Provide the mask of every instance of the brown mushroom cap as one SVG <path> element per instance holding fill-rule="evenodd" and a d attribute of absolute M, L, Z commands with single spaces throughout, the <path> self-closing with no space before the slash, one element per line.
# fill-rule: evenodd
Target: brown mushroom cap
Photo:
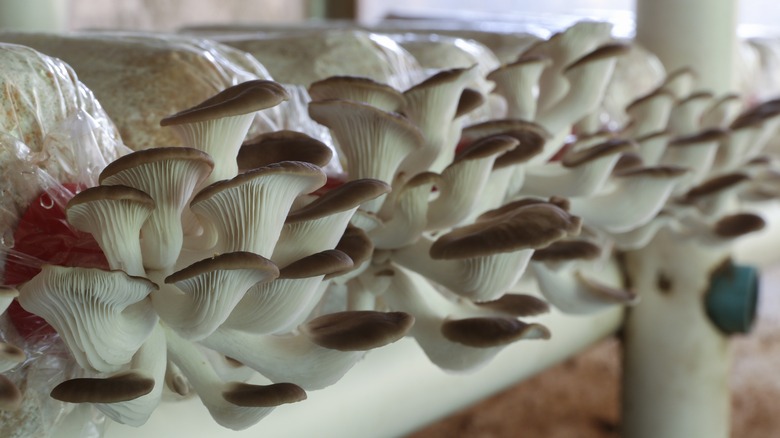
<path fill-rule="evenodd" d="M 735 238 L 753 232 L 758 231 L 764 228 L 767 223 L 760 216 L 750 213 L 737 213 L 720 218 L 714 226 L 714 231 L 716 235 L 725 238 Z"/>
<path fill-rule="evenodd" d="M 88 188 L 80 192 L 70 199 L 65 210 L 68 210 L 74 206 L 96 201 L 111 200 L 125 200 L 146 205 L 150 208 L 154 208 L 155 204 L 153 199 L 149 195 L 142 191 L 131 187 L 117 185 L 115 186 L 97 186 Z"/>
<path fill-rule="evenodd" d="M 727 131 L 719 129 L 709 129 L 698 133 L 676 138 L 669 142 L 669 147 L 677 147 L 694 146 L 710 142 L 723 140 L 728 135 Z"/>
<path fill-rule="evenodd" d="M 637 107 L 642 105 L 654 99 L 662 97 L 666 98 L 670 101 L 674 101 L 675 97 L 672 93 L 666 90 L 662 89 L 658 89 L 636 99 L 627 105 L 625 109 L 626 112 L 630 112 Z"/>
<path fill-rule="evenodd" d="M 284 404 L 298 402 L 306 399 L 307 395 L 305 391 L 297 385 L 290 383 L 278 383 L 267 385 L 256 385 L 240 382 L 231 382 L 222 394 L 223 398 L 230 403 L 234 405 L 243 407 L 266 408 L 274 407 Z"/>
<path fill-rule="evenodd" d="M 178 147 L 163 147 L 137 151 L 119 158 L 108 164 L 101 172 L 99 176 L 99 183 L 102 184 L 108 178 L 128 170 L 150 163 L 160 162 L 172 160 L 174 161 L 183 160 L 196 162 L 209 169 L 213 169 L 214 163 L 210 156 L 206 153 L 194 148 Z"/>
<path fill-rule="evenodd" d="M 264 80 L 251 80 L 228 88 L 197 105 L 164 118 L 160 122 L 161 126 L 200 122 L 249 113 L 278 105 L 280 103 L 289 99 L 289 95 L 282 85 L 272 81 Z"/>
<path fill-rule="evenodd" d="M 390 192 L 391 188 L 387 183 L 379 180 L 366 178 L 349 181 L 327 192 L 312 202 L 298 209 L 287 216 L 285 223 L 291 223 L 315 219 L 354 208 L 367 201 Z"/>
<path fill-rule="evenodd" d="M 485 101 L 485 97 L 478 91 L 466 87 L 461 94 L 455 114 L 455 118 L 463 116 L 483 105 Z"/>
<path fill-rule="evenodd" d="M 732 187 L 742 182 L 749 180 L 749 176 L 741 173 L 730 173 L 712 178 L 690 189 L 683 197 L 683 202 L 692 202 L 705 197 L 715 194 Z"/>
<path fill-rule="evenodd" d="M 475 303 L 479 308 L 487 309 L 502 314 L 520 317 L 534 316 L 549 312 L 549 306 L 547 302 L 539 298 L 530 295 L 520 294 L 506 294 L 495 300 Z"/>
<path fill-rule="evenodd" d="M 552 243 L 545 248 L 536 249 L 531 260 L 543 262 L 553 262 L 579 259 L 586 260 L 597 258 L 601 253 L 601 249 L 594 243 L 584 240 L 561 240 Z"/>
<path fill-rule="evenodd" d="M 326 181 L 326 177 L 320 168 L 310 163 L 293 161 L 286 161 L 284 162 L 274 163 L 239 175 L 230 180 L 218 181 L 203 189 L 194 196 L 190 204 L 194 205 L 222 191 L 239 186 L 252 179 L 276 173 L 283 174 L 297 174 L 308 177 L 312 179 L 312 186 L 317 185 L 312 190 L 322 186 Z"/>
<path fill-rule="evenodd" d="M 633 290 L 612 287 L 592 280 L 582 274 L 581 271 L 577 271 L 574 275 L 579 282 L 593 295 L 607 302 L 611 302 L 621 304 L 632 304 L 638 302 L 638 296 Z"/>
<path fill-rule="evenodd" d="M 563 69 L 564 74 L 591 62 L 607 59 L 626 54 L 630 51 L 630 45 L 618 43 L 614 43 L 601 46 L 571 63 Z"/>
<path fill-rule="evenodd" d="M 744 112 L 735 119 L 730 125 L 730 129 L 734 130 L 752 126 L 759 124 L 766 120 L 774 117 L 780 114 L 780 99 L 774 99 L 765 102 L 751 109 Z"/>
<path fill-rule="evenodd" d="M 59 384 L 51 391 L 50 396 L 57 400 L 73 403 L 114 403 L 132 400 L 150 393 L 153 389 L 155 384 L 154 379 L 145 376 L 136 372 L 128 372 L 105 378 L 79 378 L 67 380 Z"/>
<path fill-rule="evenodd" d="M 633 151 L 637 149 L 637 145 L 633 140 L 619 139 L 611 139 L 589 147 L 576 150 L 567 151 L 562 158 L 561 163 L 564 167 L 576 167 L 603 157 L 609 156 L 615 154 Z"/>
<path fill-rule="evenodd" d="M 493 135 L 478 140 L 465 148 L 456 155 L 453 161 L 455 163 L 466 160 L 473 160 L 491 157 L 498 154 L 515 148 L 519 145 L 519 141 L 514 137 L 507 135 Z"/>
<path fill-rule="evenodd" d="M 578 234 L 581 226 L 581 219 L 552 204 L 546 203 L 539 203 L 523 206 L 490 220 L 479 221 L 472 224 L 457 228 L 438 238 L 431 247 L 430 256 L 434 259 L 457 259 L 484 256 L 505 252 L 512 252 L 517 250 L 542 248 L 563 237 Z"/>
<path fill-rule="evenodd" d="M 252 269 L 267 272 L 268 275 L 274 278 L 278 277 L 279 273 L 279 269 L 273 262 L 262 256 L 250 252 L 238 251 L 237 252 L 225 253 L 193 263 L 193 264 L 174 273 L 165 278 L 166 284 L 172 284 L 215 271 L 226 270 Z"/>
<path fill-rule="evenodd" d="M 335 249 L 343 252 L 349 256 L 353 261 L 355 267 L 359 266 L 370 258 L 373 253 L 374 247 L 371 240 L 363 230 L 350 224 L 346 229 Z"/>
<path fill-rule="evenodd" d="M 480 215 L 477 219 L 478 221 L 487 220 L 498 218 L 515 210 L 515 209 L 529 205 L 542 204 L 552 204 L 566 211 L 570 210 L 570 204 L 568 199 L 554 196 L 547 200 L 536 198 L 523 198 L 510 202 L 492 210 L 490 210 Z"/>
<path fill-rule="evenodd" d="M 279 279 L 291 279 L 306 278 L 321 275 L 326 275 L 338 272 L 342 272 L 353 267 L 354 264 L 351 258 L 345 253 L 341 251 L 333 249 L 334 250 L 327 250 L 308 256 L 289 264 L 280 270 Z"/>
<path fill-rule="evenodd" d="M 391 86 L 364 77 L 346 76 L 334 76 L 311 83 L 308 91 L 313 101 L 333 99 L 344 99 L 366 103 L 387 111 L 395 111 L 403 105 L 404 101 L 403 94 Z"/>
<path fill-rule="evenodd" d="M 550 333 L 546 327 L 538 324 L 529 324 L 516 319 L 496 317 L 477 317 L 445 321 L 441 327 L 442 334 L 450 341 L 476 348 L 486 348 L 502 346 L 520 339 L 528 338 L 539 339 L 549 339 Z"/>
<path fill-rule="evenodd" d="M 314 343 L 322 347 L 342 351 L 361 351 L 376 348 L 396 341 L 404 336 L 414 323 L 414 317 L 403 312 L 347 311 L 324 315 L 314 319 L 305 324 L 302 329 Z"/>
<path fill-rule="evenodd" d="M 0 410 L 11 411 L 18 409 L 22 402 L 23 396 L 18 387 L 9 379 L 0 373 Z"/>
<path fill-rule="evenodd" d="M 440 85 L 459 80 L 461 78 L 465 71 L 471 70 L 474 66 L 466 68 L 457 68 L 444 70 L 440 71 L 403 92 L 406 95 L 410 93 L 419 91 L 421 89 Z"/>
<path fill-rule="evenodd" d="M 243 144 L 239 150 L 237 156 L 238 170 L 242 172 L 282 161 L 298 161 L 307 162 L 322 167 L 328 164 L 333 156 L 332 150 L 322 142 L 303 133 L 289 130 L 281 130 L 262 134 Z"/>

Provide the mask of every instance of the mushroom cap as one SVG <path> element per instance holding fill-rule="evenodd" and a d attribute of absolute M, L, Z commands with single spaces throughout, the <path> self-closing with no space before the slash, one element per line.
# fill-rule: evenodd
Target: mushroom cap
<path fill-rule="evenodd" d="M 520 339 L 550 339 L 550 333 L 547 328 L 539 324 L 530 324 L 516 319 L 499 317 L 477 317 L 444 321 L 441 327 L 441 331 L 445 338 L 453 342 L 476 348 L 486 348 L 502 346 Z"/>
<path fill-rule="evenodd" d="M 151 392 L 155 384 L 155 380 L 140 373 L 131 371 L 106 378 L 78 378 L 67 380 L 59 384 L 51 391 L 50 396 L 56 400 L 73 403 L 117 403 L 136 399 Z"/>
<path fill-rule="evenodd" d="M 403 312 L 347 311 L 324 315 L 310 321 L 301 327 L 302 332 L 308 335 L 312 342 L 322 347 L 342 351 L 361 351 L 376 348 L 396 341 L 404 336 L 414 323 L 414 317 Z"/>
<path fill-rule="evenodd" d="M 343 252 L 349 256 L 353 261 L 355 267 L 359 266 L 370 258 L 373 253 L 374 247 L 372 241 L 363 229 L 350 225 L 346 229 L 335 249 Z"/>
<path fill-rule="evenodd" d="M 162 119 L 160 125 L 165 126 L 188 123 L 192 123 L 245 114 L 274 106 L 289 99 L 289 95 L 282 85 L 272 81 L 264 80 L 250 80 L 228 88 L 204 101 L 199 104 Z"/>
<path fill-rule="evenodd" d="M 253 179 L 274 174 L 296 174 L 311 179 L 311 191 L 322 186 L 326 181 L 326 177 L 320 168 L 310 163 L 294 161 L 285 161 L 271 164 L 239 175 L 230 180 L 225 180 L 216 182 L 205 188 L 196 194 L 189 205 L 195 205 L 221 192 L 238 187 Z"/>
<path fill-rule="evenodd" d="M 231 382 L 223 392 L 222 396 L 225 400 L 234 405 L 244 407 L 263 407 L 268 408 L 278 406 L 284 404 L 298 402 L 306 399 L 307 395 L 305 391 L 297 385 L 290 383 L 276 383 L 268 385 L 256 385 L 240 382 Z"/>
<path fill-rule="evenodd" d="M 463 116 L 469 113 L 484 104 L 486 100 L 484 95 L 478 91 L 470 88 L 465 88 L 461 94 L 455 114 L 455 118 Z"/>
<path fill-rule="evenodd" d="M 265 273 L 264 277 L 278 278 L 279 274 L 279 269 L 273 262 L 262 256 L 250 252 L 236 251 L 238 252 L 225 253 L 201 260 L 172 274 L 165 278 L 165 283 L 170 284 L 188 280 L 192 278 L 213 272 L 218 271 L 240 270 L 247 269 L 261 271 Z"/>
<path fill-rule="evenodd" d="M 611 139 L 586 148 L 567 151 L 562 158 L 561 163 L 564 167 L 576 167 L 596 160 L 600 158 L 620 153 L 633 151 L 638 147 L 634 141 L 625 139 Z"/>
<path fill-rule="evenodd" d="M 616 43 L 612 43 L 601 46 L 569 64 L 563 70 L 564 74 L 568 73 L 589 63 L 601 60 L 608 59 L 623 55 L 630 51 L 631 46 L 627 44 Z"/>
<path fill-rule="evenodd" d="M 430 256 L 434 259 L 454 259 L 484 256 L 504 252 L 511 252 L 523 249 L 534 249 L 546 247 L 553 242 L 566 236 L 578 234 L 581 226 L 581 218 L 571 215 L 560 207 L 547 203 L 538 203 L 519 207 L 502 215 L 454 229 L 438 238 L 431 247 Z"/>
<path fill-rule="evenodd" d="M 515 149 L 519 145 L 520 141 L 513 136 L 502 134 L 485 137 L 476 141 L 465 148 L 456 155 L 452 164 L 462 161 L 469 160 L 476 160 L 491 157 L 500 153 L 505 152 L 511 149 Z"/>
<path fill-rule="evenodd" d="M 508 293 L 495 300 L 473 303 L 480 308 L 487 309 L 505 315 L 509 315 L 517 317 L 523 317 L 540 315 L 549 311 L 549 306 L 547 302 L 541 299 L 531 295 L 519 294 L 514 294 Z"/>
<path fill-rule="evenodd" d="M 554 242 L 545 248 L 537 249 L 532 256 L 532 260 L 537 261 L 548 261 L 553 262 L 569 260 L 582 259 L 586 260 L 597 258 L 601 253 L 601 249 L 595 244 L 586 240 L 577 239 L 579 240 L 562 240 Z"/>
<path fill-rule="evenodd" d="M 101 172 L 99 176 L 99 183 L 102 184 L 108 179 L 126 171 L 148 164 L 172 160 L 176 161 L 183 160 L 199 163 L 204 169 L 204 174 L 208 174 L 214 166 L 214 162 L 208 154 L 197 149 L 182 147 L 163 147 L 137 151 L 119 158 L 108 164 Z M 142 189 L 134 185 L 134 188 Z"/>
<path fill-rule="evenodd" d="M 312 202 L 290 213 L 284 223 L 290 223 L 315 219 L 354 208 L 367 201 L 390 192 L 391 188 L 387 183 L 374 179 L 367 178 L 349 181 L 327 192 Z"/>
<path fill-rule="evenodd" d="M 289 264 L 280 270 L 279 279 L 292 279 L 305 278 L 342 272 L 354 266 L 353 260 L 345 253 L 334 248 L 333 250 L 326 250 L 298 260 Z"/>
<path fill-rule="evenodd" d="M 308 162 L 320 167 L 326 166 L 331 160 L 333 156 L 333 152 L 328 146 L 304 133 L 288 130 L 282 130 L 262 134 L 243 144 L 238 152 L 237 159 L 239 171 L 242 172 L 282 161 L 299 161 Z"/>
<path fill-rule="evenodd" d="M 712 178 L 690 189 L 683 197 L 683 202 L 693 202 L 699 199 L 707 197 L 718 193 L 750 179 L 748 175 L 741 173 L 730 173 Z"/>
<path fill-rule="evenodd" d="M 720 129 L 709 129 L 695 134 L 679 137 L 674 139 L 669 142 L 669 147 L 677 147 L 694 146 L 715 141 L 719 141 L 724 139 L 728 135 L 727 131 Z"/>
<path fill-rule="evenodd" d="M 366 103 L 386 111 L 395 111 L 403 105 L 404 101 L 403 94 L 398 90 L 390 86 L 365 77 L 347 76 L 333 76 L 310 84 L 308 91 L 313 101 L 333 99 L 344 99 Z"/>
<path fill-rule="evenodd" d="M 88 203 L 109 200 L 124 200 L 141 204 L 147 206 L 149 209 L 153 209 L 155 205 L 154 201 L 149 195 L 142 191 L 131 187 L 116 185 L 118 186 L 97 186 L 88 188 L 78 193 L 72 198 L 68 202 L 66 209 L 70 211 L 72 207 Z M 78 226 L 74 223 L 76 219 L 72 220 L 69 216 L 68 221 L 71 225 Z"/>
<path fill-rule="evenodd" d="M 725 238 L 735 238 L 752 232 L 761 230 L 765 227 L 766 223 L 760 216 L 750 213 L 737 213 L 720 218 L 714 225 L 714 231 L 716 235 Z"/>
<path fill-rule="evenodd" d="M 18 409 L 22 402 L 23 396 L 18 387 L 9 379 L 0 373 L 0 410 L 11 411 Z"/>
<path fill-rule="evenodd" d="M 768 119 L 776 116 L 780 114 L 780 99 L 772 99 L 744 112 L 735 119 L 730 125 L 730 129 L 734 130 L 752 126 L 759 124 Z"/>

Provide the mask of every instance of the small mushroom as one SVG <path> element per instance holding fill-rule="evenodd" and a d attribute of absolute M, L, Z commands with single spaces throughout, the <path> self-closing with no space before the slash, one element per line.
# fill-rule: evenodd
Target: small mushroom
<path fill-rule="evenodd" d="M 668 145 L 667 149 L 660 162 L 661 165 L 680 166 L 689 168 L 691 171 L 680 180 L 675 188 L 675 194 L 682 194 L 694 185 L 701 183 L 713 166 L 719 146 L 728 136 L 727 132 L 719 130 L 708 130 L 691 135 L 675 138 Z"/>
<path fill-rule="evenodd" d="M 390 86 L 373 80 L 369 78 L 349 76 L 334 76 L 314 82 L 309 85 L 308 91 L 313 101 L 336 99 L 342 99 L 365 103 L 384 111 L 393 112 L 397 111 L 404 104 L 404 97 L 401 92 Z"/>
<path fill-rule="evenodd" d="M 391 187 L 382 181 L 370 179 L 356 179 L 348 182 L 328 192 L 306 205 L 290 213 L 286 219 L 271 259 L 279 265 L 283 267 L 292 261 L 326 250 L 334 248 L 343 234 L 354 213 L 361 205 L 389 192 Z"/>
<path fill-rule="evenodd" d="M 496 85 L 495 92 L 504 97 L 507 103 L 507 117 L 528 120 L 533 120 L 536 116 L 539 80 L 544 70 L 552 64 L 551 60 L 544 56 L 521 56 L 516 61 L 502 66 L 488 74 L 487 79 L 494 81 Z"/>
<path fill-rule="evenodd" d="M 324 291 L 323 279 L 327 275 L 341 272 L 353 267 L 353 261 L 343 252 L 336 250 L 326 250 L 292 262 L 280 270 L 279 277 L 272 281 L 255 285 L 249 289 L 224 323 L 223 327 L 261 334 L 286 333 L 301 324 L 320 300 Z"/>
<path fill-rule="evenodd" d="M 612 233 L 624 233 L 638 228 L 650 222 L 663 207 L 671 195 L 674 187 L 686 173 L 687 169 L 671 166 L 660 166 L 631 169 L 614 175 L 615 179 L 615 186 L 613 190 L 607 193 L 587 198 L 574 198 L 570 199 L 572 213 L 582 217 L 584 222 Z"/>
<path fill-rule="evenodd" d="M 458 295 L 477 301 L 489 301 L 498 298 L 518 281 L 535 249 L 542 248 L 559 239 L 578 234 L 581 226 L 580 219 L 553 204 L 541 202 L 521 206 L 498 213 L 490 213 L 487 218 L 477 221 L 472 224 L 457 228 L 439 237 L 435 242 L 425 236 L 413 245 L 392 252 L 390 258 L 400 265 L 423 275 L 451 290 Z"/>
<path fill-rule="evenodd" d="M 584 273 L 584 261 L 596 258 L 602 253 L 598 246 L 586 240 L 557 241 L 546 248 L 535 252 L 531 263 L 531 267 L 540 290 L 545 298 L 554 306 L 565 313 L 576 314 L 588 314 L 603 310 L 610 306 L 632 304 L 638 299 L 632 291 L 617 286 L 604 284 L 593 277 L 604 276 L 604 268 L 599 272 L 588 275 Z M 615 265 L 605 268 L 615 270 Z"/>
<path fill-rule="evenodd" d="M 295 199 L 300 195 L 310 193 L 326 183 L 326 176 L 319 168 L 309 163 L 299 162 L 280 162 L 263 167 L 239 175 L 230 180 L 217 182 L 205 188 L 192 198 L 190 207 L 195 214 L 210 226 L 219 237 L 217 251 L 222 252 L 246 251 L 270 258 L 274 247 L 279 237 L 286 217 Z"/>
<path fill-rule="evenodd" d="M 140 150 L 124 156 L 114 161 L 104 168 L 99 178 L 100 185 L 116 185 L 132 187 L 147 194 L 154 200 L 155 208 L 141 229 L 142 236 L 141 245 L 144 267 L 153 270 L 165 270 L 173 266 L 181 251 L 183 240 L 182 215 L 195 188 L 207 177 L 214 165 L 210 156 L 196 149 L 179 147 Z"/>
<path fill-rule="evenodd" d="M 694 134 L 701 130 L 701 121 L 704 113 L 711 104 L 713 99 L 712 93 L 706 92 L 696 92 L 684 98 L 675 105 L 670 116 L 667 128 L 672 134 L 679 137 Z"/>
<path fill-rule="evenodd" d="M 662 90 L 657 90 L 635 100 L 626 107 L 625 111 L 629 119 L 625 134 L 630 137 L 635 138 L 643 137 L 666 130 L 668 125 L 670 116 L 676 99 L 672 93 Z"/>
<path fill-rule="evenodd" d="M 237 155 L 238 171 L 242 173 L 251 170 L 283 161 L 298 161 L 307 162 L 319 167 L 324 167 L 332 160 L 333 152 L 328 146 L 304 133 L 287 130 L 282 130 L 262 134 L 243 144 L 239 150 Z"/>
<path fill-rule="evenodd" d="M 457 113 L 461 95 L 476 73 L 476 64 L 468 68 L 459 68 L 441 71 L 403 92 L 405 101 L 401 110 L 420 130 L 424 139 L 423 148 L 416 149 L 411 152 L 400 166 L 400 171 L 412 175 L 429 170 L 437 172 L 442 170 L 431 166 L 436 163 L 442 151 L 455 149 L 455 144 L 447 144 L 447 140 L 451 139 L 449 128 Z"/>
<path fill-rule="evenodd" d="M 214 158 L 214 170 L 203 183 L 207 185 L 217 181 L 235 177 L 238 172 L 236 157 L 257 111 L 275 106 L 289 99 L 289 95 L 281 84 L 265 80 L 251 80 L 230 87 L 197 105 L 162 119 L 159 125 L 175 127 L 184 144 L 199 149 Z"/>
<path fill-rule="evenodd" d="M 393 309 L 401 310 L 414 316 L 415 323 L 410 332 L 430 360 L 440 368 L 450 371 L 464 371 L 474 369 L 487 362 L 512 342 L 525 339 L 547 339 L 550 335 L 548 329 L 539 324 L 522 322 L 510 316 L 495 314 L 488 316 L 471 313 L 473 306 L 465 306 L 454 303 L 443 296 L 422 276 L 396 266 L 392 276 L 392 282 L 382 298 Z"/>
<path fill-rule="evenodd" d="M 514 148 L 518 145 L 519 141 L 510 136 L 501 135 L 488 137 L 476 142 L 457 155 L 455 161 L 442 172 L 441 181 L 438 187 L 438 197 L 431 202 L 428 208 L 426 229 L 443 229 L 458 225 L 463 220 L 467 218 L 482 192 L 487 182 L 497 156 Z"/>
<path fill-rule="evenodd" d="M 441 185 L 441 176 L 431 172 L 425 172 L 417 175 L 405 182 L 402 187 L 396 189 L 386 202 L 386 206 L 390 206 L 387 213 L 383 216 L 381 225 L 367 232 L 375 246 L 380 249 L 397 249 L 414 243 L 421 236 L 427 225 L 427 217 L 431 194 L 433 188 Z"/>
<path fill-rule="evenodd" d="M 272 282 L 279 274 L 279 270 L 271 261 L 259 255 L 247 252 L 230 252 L 200 261 L 165 278 L 165 284 L 174 285 L 184 293 L 165 287 L 153 295 L 153 301 L 156 309 L 162 320 L 186 339 L 199 340 L 209 335 L 226 320 L 249 288 L 259 283 Z"/>
<path fill-rule="evenodd" d="M 328 100 L 309 103 L 309 114 L 315 121 L 328 127 L 337 141 L 344 160 L 345 170 L 350 179 L 376 179 L 391 185 L 402 161 L 414 151 L 423 146 L 423 138 L 419 129 L 407 119 L 396 114 L 383 111 L 366 104 L 344 100 Z M 368 211 L 377 212 L 385 197 L 381 197 L 364 206 Z"/>
<path fill-rule="evenodd" d="M 147 194 L 139 190 L 123 186 L 99 186 L 87 189 L 77 194 L 68 202 L 66 210 L 68 223 L 77 229 L 92 234 L 108 260 L 110 269 L 126 271 L 129 275 L 141 276 L 145 274 L 139 237 L 143 226 L 155 207 L 154 200 Z"/>
<path fill-rule="evenodd" d="M 585 197 L 593 195 L 602 190 L 622 154 L 636 150 L 637 146 L 633 141 L 627 140 L 614 139 L 605 141 L 589 147 L 581 148 L 574 147 L 564 154 L 560 164 L 554 163 L 529 169 L 526 173 L 525 181 L 522 191 L 528 195 L 540 196 Z"/>
<path fill-rule="evenodd" d="M 151 334 L 158 320 L 147 296 L 157 288 L 155 284 L 145 278 L 129 276 L 121 271 L 106 271 L 88 268 L 78 268 L 44 265 L 40 273 L 19 287 L 19 301 L 24 309 L 45 319 L 58 333 L 80 366 L 87 370 L 110 373 L 119 371 L 131 361 L 132 357 Z"/>
<path fill-rule="evenodd" d="M 547 143 L 544 151 L 534 158 L 534 162 L 544 162 L 556 153 L 561 143 L 560 139 L 568 134 L 571 126 L 596 110 L 601 103 L 618 57 L 626 54 L 630 48 L 626 45 L 620 44 L 609 44 L 600 47 L 567 66 L 563 72 L 569 83 L 569 88 L 567 94 L 553 106 L 546 109 L 540 109 L 536 121 L 553 134 L 554 140 Z"/>

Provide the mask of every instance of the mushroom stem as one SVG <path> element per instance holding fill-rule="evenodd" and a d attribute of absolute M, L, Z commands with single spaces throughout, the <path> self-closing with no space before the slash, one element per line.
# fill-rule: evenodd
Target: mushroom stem
<path fill-rule="evenodd" d="M 525 249 L 504 253 L 498 253 L 493 255 L 460 259 L 439 260 L 430 258 L 429 252 L 434 242 L 426 237 L 421 237 L 418 241 L 411 245 L 392 252 L 391 260 L 428 278 L 462 296 L 479 301 L 488 301 L 498 298 L 513 286 L 522 275 L 533 253 L 533 249 Z"/>

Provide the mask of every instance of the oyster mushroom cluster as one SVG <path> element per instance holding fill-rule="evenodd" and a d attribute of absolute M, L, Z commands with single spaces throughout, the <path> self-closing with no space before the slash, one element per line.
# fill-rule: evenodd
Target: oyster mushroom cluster
<path fill-rule="evenodd" d="M 100 185 L 78 193 L 67 206 L 69 225 L 92 234 L 106 255 L 110 270 L 45 266 L 39 275 L 18 287 L 20 304 L 55 327 L 86 376 L 60 383 L 51 395 L 63 401 L 93 403 L 114 421 L 142 425 L 159 402 L 164 385 L 181 394 L 196 392 L 218 423 L 235 430 L 249 427 L 278 405 L 305 399 L 305 391 L 333 384 L 367 351 L 410 335 L 435 365 L 452 372 L 477 368 L 515 341 L 550 338 L 550 330 L 531 319 L 553 306 L 567 313 L 583 314 L 638 301 L 620 282 L 619 265 L 611 250 L 641 250 L 659 229 L 673 222 L 714 238 L 737 236 L 763 222 L 751 214 L 732 214 L 736 197 L 767 199 L 777 196 L 776 173 L 758 154 L 776 125 L 777 104 L 771 102 L 739 115 L 739 101 L 695 92 L 691 72 L 670 75 L 657 90 L 626 107 L 627 125 L 605 131 L 599 109 L 617 61 L 630 47 L 611 40 L 609 24 L 581 23 L 530 48 L 515 60 L 485 75 L 474 67 L 443 70 L 404 91 L 366 78 L 343 76 L 327 78 L 309 85 L 309 117 L 330 130 L 342 173 L 326 175 L 324 170 L 334 158 L 331 148 L 301 132 L 279 131 L 244 140 L 254 114 L 289 98 L 283 86 L 264 80 L 245 82 L 164 120 L 191 147 L 155 148 L 134 152 L 107 165 L 100 175 Z M 475 116 L 493 82 L 492 94 L 505 100 L 506 113 Z M 267 385 L 245 383 L 249 375 L 265 377 Z M 232 368 L 235 380 L 227 381 L 221 368 Z M 542 295 L 522 293 L 533 288 Z"/>
<path fill-rule="evenodd" d="M 331 278 L 350 272 L 370 248 L 370 241 L 359 233 L 345 232 L 350 218 L 361 203 L 388 192 L 385 184 L 372 180 L 357 181 L 303 206 L 305 197 L 325 184 L 327 178 L 321 168 L 332 156 L 327 146 L 302 134 L 279 132 L 257 139 L 263 150 L 258 153 L 257 143 L 240 147 L 256 111 L 275 106 L 289 97 L 283 87 L 273 81 L 255 80 L 232 87 L 197 106 L 162 120 L 163 126 L 173 126 L 186 142 L 197 147 L 157 147 L 128 154 L 108 164 L 99 175 L 99 185 L 79 192 L 66 205 L 68 225 L 92 235 L 104 253 L 109 269 L 44 265 L 39 275 L 18 286 L 18 300 L 24 309 L 45 319 L 57 332 L 85 375 L 59 383 L 50 396 L 70 403 L 92 403 L 114 421 L 141 426 L 159 403 L 165 386 L 182 395 L 195 391 L 218 423 L 235 430 L 255 424 L 278 405 L 303 400 L 307 391 L 333 384 L 368 350 L 396 341 L 407 332 L 414 319 L 406 313 L 365 311 L 312 312 Z M 256 370 L 270 382 L 264 385 L 244 383 L 249 373 L 234 373 L 236 380 L 224 381 L 225 370 L 238 367 Z M 3 289 L 10 301 L 16 291 Z M 283 150 L 290 146 L 299 146 L 290 154 Z"/>

